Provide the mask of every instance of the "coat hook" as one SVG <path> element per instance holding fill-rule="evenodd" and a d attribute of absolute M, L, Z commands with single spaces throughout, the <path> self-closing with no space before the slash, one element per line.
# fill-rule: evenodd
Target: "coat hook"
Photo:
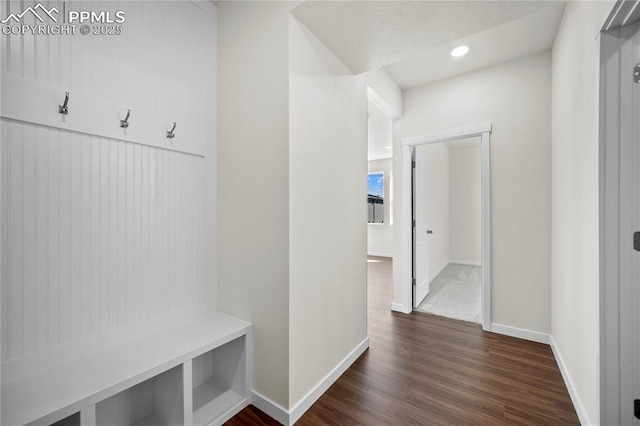
<path fill-rule="evenodd" d="M 125 129 L 129 127 L 128 119 L 129 119 L 131 111 L 132 110 L 128 109 L 127 112 L 126 116 L 124 120 L 120 120 L 120 127 Z"/>
<path fill-rule="evenodd" d="M 171 130 L 169 131 L 167 131 L 166 137 L 170 139 L 173 139 L 175 135 L 174 136 L 174 131 L 176 127 L 176 122 L 173 122 L 173 126 Z"/>
<path fill-rule="evenodd" d="M 59 105 L 59 113 L 65 115 L 69 114 L 68 113 L 68 106 L 69 96 L 69 92 L 65 92 L 65 99 L 63 105 Z"/>

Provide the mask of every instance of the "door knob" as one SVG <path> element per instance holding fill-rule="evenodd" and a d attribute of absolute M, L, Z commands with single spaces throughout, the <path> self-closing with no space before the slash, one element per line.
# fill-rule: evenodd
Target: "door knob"
<path fill-rule="evenodd" d="M 427 230 L 427 234 L 433 234 L 433 231 L 431 230 Z"/>

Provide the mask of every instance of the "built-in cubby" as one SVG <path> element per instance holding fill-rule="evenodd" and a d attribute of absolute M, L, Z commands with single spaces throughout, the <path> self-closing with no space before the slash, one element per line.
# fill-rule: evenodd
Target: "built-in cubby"
<path fill-rule="evenodd" d="M 192 362 L 193 408 L 193 425 L 205 425 L 222 416 L 231 408 L 245 401 L 248 394 L 247 371 L 247 347 L 246 334 L 194 358 Z"/>
<path fill-rule="evenodd" d="M 81 424 L 81 420 L 80 413 L 78 412 L 63 419 L 57 422 L 52 424 L 51 426 L 80 426 Z"/>
<path fill-rule="evenodd" d="M 142 335 L 115 345 L 94 348 L 82 357 L 65 358 L 65 354 L 74 354 L 73 350 L 57 351 L 43 351 L 36 357 L 30 357 L 2 365 L 3 379 L 12 376 L 12 380 L 2 383 L 0 425 L 107 426 L 183 426 L 221 424 L 250 403 L 251 353 L 252 343 L 251 324 L 221 313 L 211 313 L 194 318 L 172 327 L 158 327 L 157 331 Z M 46 364 L 47 368 L 37 369 Z"/>
<path fill-rule="evenodd" d="M 184 406 L 182 364 L 141 383 L 125 390 L 96 404 L 96 426 L 110 426 L 114 425 L 127 426 L 170 426 L 183 424 Z"/>

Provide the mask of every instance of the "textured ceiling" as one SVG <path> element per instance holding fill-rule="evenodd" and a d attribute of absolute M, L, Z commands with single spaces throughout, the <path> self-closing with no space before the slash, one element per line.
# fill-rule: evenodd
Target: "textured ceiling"
<path fill-rule="evenodd" d="M 556 4 L 539 12 L 452 42 L 431 49 L 385 67 L 389 74 L 403 90 L 482 68 L 551 49 L 563 14 L 564 4 Z M 468 54 L 460 58 L 455 58 L 450 55 L 450 51 L 455 47 L 462 44 L 467 45 L 470 49 Z"/>
<path fill-rule="evenodd" d="M 538 12 L 557 3 L 550 1 L 308 1 L 295 8 L 292 13 L 322 41 L 356 74 L 398 62 L 418 53 L 434 48 Z"/>

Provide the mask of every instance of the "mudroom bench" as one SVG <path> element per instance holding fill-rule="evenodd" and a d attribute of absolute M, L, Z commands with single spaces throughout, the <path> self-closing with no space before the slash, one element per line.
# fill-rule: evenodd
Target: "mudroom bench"
<path fill-rule="evenodd" d="M 250 400 L 251 357 L 252 343 L 251 327 L 249 323 L 221 313 L 211 313 L 167 326 L 146 327 L 145 332 L 132 333 L 127 339 L 104 337 L 102 347 L 96 350 L 96 342 L 32 354 L 22 360 L 10 360 L 2 364 L 1 413 L 1 424 L 5 426 L 24 425 L 122 425 L 198 425 L 221 424 L 247 405 Z"/>

